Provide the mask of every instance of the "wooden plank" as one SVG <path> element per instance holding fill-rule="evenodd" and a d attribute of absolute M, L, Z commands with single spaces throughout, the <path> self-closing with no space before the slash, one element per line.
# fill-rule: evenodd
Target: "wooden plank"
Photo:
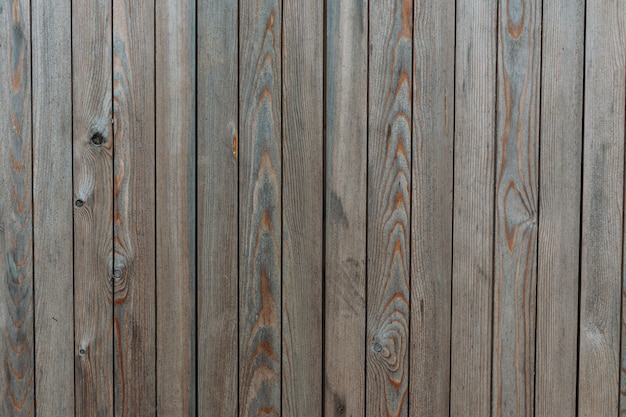
<path fill-rule="evenodd" d="M 496 48 L 497 3 L 492 0 L 458 0 L 456 12 L 455 155 L 453 257 L 452 327 L 451 354 L 451 393 L 450 416 L 489 416 L 491 401 L 491 339 L 493 266 L 494 180 Z"/>
<path fill-rule="evenodd" d="M 537 254 L 539 115 L 541 54 L 541 0 L 523 0 L 518 2 L 502 3 L 499 8 L 497 86 L 497 101 L 496 214 L 494 264 L 492 407 L 492 416 L 512 415 L 533 417 L 534 413 L 535 334 Z"/>
<path fill-rule="evenodd" d="M 34 363 L 33 286 L 32 171 L 31 69 L 31 41 L 30 4 L 25 1 L 16 0 L 0 4 L 0 104 L 2 110 L 0 117 L 0 135 L 2 142 L 0 149 L 0 189 L 4 190 L 4 196 L 0 201 L 0 274 L 2 281 L 0 288 L 0 402 L 0 414 L 8 416 L 28 416 L 34 413 L 35 404 L 34 381 Z"/>
<path fill-rule="evenodd" d="M 582 135 L 584 27 L 584 0 L 544 1 L 543 8 L 543 20 L 540 155 L 540 178 L 538 249 L 535 412 L 537 416 L 576 416 L 578 294 L 582 149 Z"/>
<path fill-rule="evenodd" d="M 196 295 L 195 206 L 196 183 L 195 162 L 196 131 L 195 126 L 195 53 L 195 1 L 158 0 L 156 4 L 156 159 L 156 265 L 157 269 L 156 284 L 156 332 L 156 354 L 157 414 L 163 415 L 194 416 L 196 407 L 196 323 L 195 310 Z"/>
<path fill-rule="evenodd" d="M 365 416 L 365 360 L 366 224 L 367 182 L 367 72 L 368 0 L 333 1 L 326 0 L 326 67 L 325 88 L 326 154 L 325 215 L 326 220 L 325 263 L 325 321 L 324 408 L 326 416 Z"/>
<path fill-rule="evenodd" d="M 281 272 L 282 211 L 281 202 L 282 181 L 281 144 L 281 29 L 282 18 L 281 2 L 274 0 L 261 0 L 257 2 L 239 1 L 240 41 L 240 125 L 239 146 L 240 168 L 239 268 L 240 274 L 239 317 L 239 415 L 250 417 L 262 414 L 277 416 L 281 414 Z"/>
<path fill-rule="evenodd" d="M 436 2 L 419 0 L 415 3 L 414 20 L 414 49 L 413 70 L 415 86 L 413 90 L 412 192 L 411 225 L 412 240 L 411 263 L 412 278 L 411 285 L 411 313 L 410 414 L 417 416 L 449 416 L 450 372 L 450 340 L 452 259 L 454 108 L 454 65 L 455 1 L 449 0 Z"/>
<path fill-rule="evenodd" d="M 200 0 L 197 5 L 198 57 L 197 126 L 198 130 L 197 157 L 197 217 L 198 319 L 198 416 L 212 415 L 235 416 L 238 412 L 238 204 L 238 1 L 205 2 Z"/>
<path fill-rule="evenodd" d="M 372 416 L 408 416 L 410 264 L 410 194 L 411 186 L 412 56 L 413 26 L 412 1 L 399 0 L 370 3 L 369 50 L 368 156 L 367 303 L 367 373 L 366 412 Z"/>
<path fill-rule="evenodd" d="M 617 415 L 619 408 L 620 358 L 620 318 L 622 262 L 624 143 L 625 81 L 624 63 L 626 58 L 626 10 L 621 1 L 586 2 L 584 123 L 582 231 L 581 266 L 579 360 L 578 385 L 578 416 Z"/>
<path fill-rule="evenodd" d="M 35 378 L 36 388 L 36 415 L 49 417 L 74 415 L 74 365 L 73 342 L 74 338 L 73 259 L 72 158 L 72 94 L 71 59 L 71 0 L 56 1 L 53 6 L 50 2 L 35 0 L 32 2 L 33 92 L 33 193 L 35 309 L 35 360 L 37 366 Z"/>
<path fill-rule="evenodd" d="M 324 5 L 323 0 L 287 0 L 283 2 L 282 73 L 282 95 L 283 139 L 282 154 L 283 182 L 282 205 L 283 209 L 282 270 L 282 410 L 282 416 L 322 415 L 323 335 L 322 323 L 323 293 L 323 154 L 324 150 L 323 123 L 323 17 Z"/>
<path fill-rule="evenodd" d="M 113 262 L 114 312 L 113 330 L 114 346 L 114 385 L 115 415 L 122 416 L 133 415 L 150 416 L 156 413 L 155 340 L 155 184 L 154 21 L 154 2 L 141 2 L 113 0 L 113 78 L 114 144 L 114 255 Z"/>

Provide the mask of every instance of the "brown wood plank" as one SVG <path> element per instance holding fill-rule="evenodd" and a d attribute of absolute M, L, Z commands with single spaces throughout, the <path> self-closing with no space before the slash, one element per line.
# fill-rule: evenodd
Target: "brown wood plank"
<path fill-rule="evenodd" d="M 366 221 L 367 187 L 367 77 L 368 1 L 364 0 L 337 1 L 326 0 L 326 73 L 325 82 L 326 154 L 325 215 L 326 219 L 325 284 L 325 321 L 324 408 L 326 416 L 365 416 L 365 410 L 365 363 Z"/>
<path fill-rule="evenodd" d="M 452 322 L 451 339 L 451 393 L 450 416 L 489 416 L 491 401 L 491 335 L 492 313 L 494 193 L 495 102 L 497 3 L 491 0 L 458 0 L 456 7 L 455 157 Z"/>
<path fill-rule="evenodd" d="M 452 259 L 454 108 L 454 64 L 455 2 L 451 0 L 433 2 L 429 0 L 419 0 L 415 2 L 414 21 L 414 49 L 413 70 L 415 86 L 413 90 L 412 192 L 411 311 L 410 414 L 416 416 L 449 416 L 450 376 L 450 338 Z"/>
<path fill-rule="evenodd" d="M 196 255 L 195 248 L 196 230 L 195 197 L 196 193 L 195 122 L 195 20 L 196 1 L 157 0 L 156 5 L 156 158 L 156 266 L 157 270 L 156 283 L 156 354 L 157 414 L 167 416 L 194 416 L 196 407 L 196 320 Z"/>
<path fill-rule="evenodd" d="M 112 177 L 113 134 L 111 129 L 112 107 L 111 67 L 112 45 L 111 41 L 112 21 L 110 1 L 98 2 L 86 2 L 72 1 L 72 40 L 73 148 L 74 220 L 74 278 L 75 314 L 74 342 L 75 364 L 75 411 L 77 416 L 111 416 L 113 412 L 112 353 L 112 286 L 111 282 L 113 254 L 112 207 L 113 188 Z"/>
<path fill-rule="evenodd" d="M 14 0 L 0 4 L 0 77 L 0 135 L 2 142 L 0 149 L 0 187 L 3 191 L 3 197 L 0 201 L 0 274 L 2 281 L 0 288 L 0 416 L 31 416 L 35 412 L 34 363 L 33 276 L 32 181 L 31 58 L 31 22 L 29 1 Z"/>
<path fill-rule="evenodd" d="M 238 410 L 238 212 L 238 1 L 205 2 L 199 1 L 197 7 L 198 36 L 197 113 L 198 132 L 197 155 L 197 200 L 198 216 L 197 220 L 198 316 L 198 415 L 237 416 Z"/>
<path fill-rule="evenodd" d="M 368 209 L 367 250 L 368 269 L 367 278 L 367 373 L 366 413 L 371 416 L 408 416 L 410 265 L 410 224 L 412 85 L 412 33 L 413 18 L 411 1 L 396 1 L 374 2 L 370 4 L 369 40 L 370 46 L 369 68 L 368 139 Z"/>
<path fill-rule="evenodd" d="M 74 416 L 74 341 L 73 257 L 72 154 L 71 0 L 51 2 L 36 0 L 32 3 L 33 92 L 33 190 L 35 317 L 35 359 L 37 366 L 35 378 L 36 388 L 36 414 L 43 417 Z"/>
<path fill-rule="evenodd" d="M 117 416 L 141 415 L 146 416 L 156 415 L 155 385 L 155 219 L 155 115 L 154 92 L 155 87 L 154 66 L 154 2 L 113 0 L 113 40 L 114 152 L 114 255 L 113 262 L 114 310 L 113 330 L 114 346 L 114 409 Z"/>
<path fill-rule="evenodd" d="M 563 416 L 576 417 L 578 292 L 580 224 L 580 204 L 581 192 L 584 26 L 584 0 L 544 1 L 543 16 L 540 156 L 539 234 L 538 238 L 537 313 L 535 412 L 536 417 Z"/>
<path fill-rule="evenodd" d="M 625 106 L 626 10 L 622 1 L 586 2 L 584 126 L 582 222 L 579 359 L 578 386 L 578 416 L 617 415 L 619 408 L 620 358 L 620 313 L 622 278 L 624 135 Z"/>
<path fill-rule="evenodd" d="M 323 32 L 324 0 L 284 0 L 283 4 L 282 71 L 282 105 L 283 129 L 282 152 L 283 182 L 282 205 L 283 209 L 282 262 L 282 416 L 322 415 L 323 331 L 322 327 L 323 289 L 322 267 L 323 263 L 323 156 L 324 149 L 323 124 Z"/>
<path fill-rule="evenodd" d="M 240 69 L 240 108 L 239 163 L 240 170 L 239 269 L 240 273 L 239 318 L 239 415 L 250 417 L 260 415 L 277 416 L 281 414 L 281 246 L 282 235 L 281 214 L 282 169 L 281 156 L 281 29 L 282 18 L 281 2 L 274 0 L 262 0 L 257 2 L 239 1 L 240 41 L 239 57 Z"/>

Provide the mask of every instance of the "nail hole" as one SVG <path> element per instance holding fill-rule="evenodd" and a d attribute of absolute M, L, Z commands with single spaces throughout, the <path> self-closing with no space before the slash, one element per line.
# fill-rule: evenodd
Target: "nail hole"
<path fill-rule="evenodd" d="M 95 132 L 91 137 L 91 141 L 93 145 L 100 146 L 104 142 L 104 138 L 102 134 L 99 132 Z"/>
<path fill-rule="evenodd" d="M 375 343 L 373 347 L 374 351 L 377 352 L 381 352 L 382 348 L 381 344 L 377 343 Z"/>
<path fill-rule="evenodd" d="M 77 199 L 75 203 L 76 207 L 82 207 L 84 205 L 84 201 L 80 199 Z"/>
<path fill-rule="evenodd" d="M 84 349 L 81 348 L 79 351 L 80 356 L 81 355 L 84 355 L 86 353 Z"/>

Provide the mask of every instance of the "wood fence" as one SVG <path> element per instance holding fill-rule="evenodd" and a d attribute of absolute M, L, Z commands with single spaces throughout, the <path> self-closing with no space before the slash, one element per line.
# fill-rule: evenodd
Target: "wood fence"
<path fill-rule="evenodd" d="M 626 336 L 624 277 L 624 159 L 626 107 L 626 0 L 27 0 L 0 0 L 0 416 L 287 416 L 291 417 L 336 416 L 617 416 L 626 414 Z"/>

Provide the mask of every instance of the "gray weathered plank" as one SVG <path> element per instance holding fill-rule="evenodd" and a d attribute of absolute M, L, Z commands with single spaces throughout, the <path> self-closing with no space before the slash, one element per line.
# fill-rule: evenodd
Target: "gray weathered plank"
<path fill-rule="evenodd" d="M 335 1 L 327 0 L 325 99 L 326 139 L 325 229 L 326 234 L 325 269 L 325 321 L 324 408 L 326 416 L 365 416 L 365 297 L 366 287 L 365 264 L 366 260 L 367 148 L 367 72 L 368 0 Z"/>
<path fill-rule="evenodd" d="M 128 0 L 113 0 L 113 68 L 114 154 L 114 255 L 113 259 L 114 317 L 113 321 L 114 357 L 114 409 L 117 416 L 141 415 L 150 416 L 156 414 L 155 379 L 155 181 L 154 26 L 154 2 L 140 2 Z"/>
<path fill-rule="evenodd" d="M 71 0 L 63 0 L 52 3 L 40 0 L 33 0 L 32 4 L 33 136 L 33 204 L 35 208 L 33 215 L 34 233 L 35 334 L 36 388 L 36 414 L 43 417 L 74 416 L 74 364 L 73 343 L 74 337 L 73 270 L 72 163 L 72 97 L 71 56 Z"/>
<path fill-rule="evenodd" d="M 578 291 L 582 146 L 582 113 L 584 33 L 584 0 L 545 1 L 543 5 L 540 164 L 537 299 L 535 416 L 576 416 Z"/>
<path fill-rule="evenodd" d="M 322 327 L 323 289 L 322 266 L 323 262 L 323 122 L 323 35 L 324 0 L 284 0 L 283 4 L 282 71 L 282 104 L 283 130 L 282 151 L 283 183 L 282 204 L 283 210 L 282 271 L 282 416 L 322 415 L 323 331 Z"/>

